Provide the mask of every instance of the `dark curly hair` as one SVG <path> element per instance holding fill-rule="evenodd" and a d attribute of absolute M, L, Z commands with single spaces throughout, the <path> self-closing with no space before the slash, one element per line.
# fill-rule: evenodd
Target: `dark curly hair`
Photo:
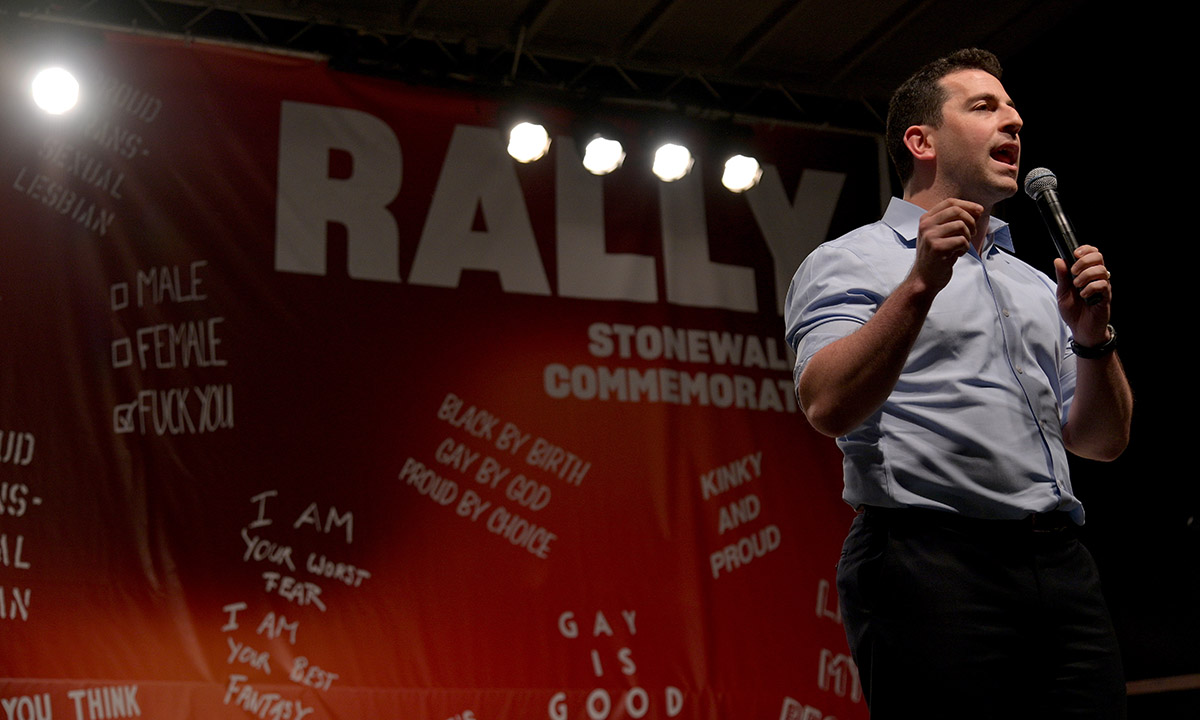
<path fill-rule="evenodd" d="M 999 61 L 993 53 L 975 48 L 960 50 L 931 62 L 920 68 L 901 85 L 891 97 L 887 117 L 885 138 L 888 151 L 895 165 L 903 185 L 907 185 L 914 171 L 913 157 L 904 143 L 904 132 L 913 125 L 926 125 L 939 126 L 942 120 L 942 107 L 948 97 L 939 80 L 947 75 L 960 70 L 969 69 L 982 70 L 1000 79 L 1002 71 Z"/>

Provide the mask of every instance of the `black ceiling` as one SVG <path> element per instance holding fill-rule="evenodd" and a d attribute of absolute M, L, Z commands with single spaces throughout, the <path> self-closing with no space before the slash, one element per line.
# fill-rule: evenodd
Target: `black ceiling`
<path fill-rule="evenodd" d="M 466 86 L 476 92 L 523 92 L 539 94 L 560 103 L 597 102 L 635 104 L 720 117 L 740 115 L 877 131 L 887 92 L 919 63 L 962 46 L 986 46 L 1007 62 L 1082 10 L 1083 1 L 1000 0 L 986 3 L 947 0 L 388 0 L 3 0 L 0 15 L 49 23 L 103 27 L 240 43 L 327 56 L 336 68 L 443 86 Z"/>

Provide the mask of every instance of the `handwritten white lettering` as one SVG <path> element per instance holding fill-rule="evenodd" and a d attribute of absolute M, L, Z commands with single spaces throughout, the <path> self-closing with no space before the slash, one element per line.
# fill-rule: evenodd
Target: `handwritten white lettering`
<path fill-rule="evenodd" d="M 313 712 L 315 708 L 305 707 L 299 699 L 287 699 L 274 692 L 261 692 L 247 683 L 248 676 L 232 673 L 228 678 L 227 688 L 222 701 L 227 705 L 231 704 L 264 719 L 269 717 L 275 720 L 301 720 L 307 715 Z"/>
<path fill-rule="evenodd" d="M 710 565 L 714 580 L 719 578 L 722 571 L 729 573 L 746 566 L 756 558 L 760 558 L 779 547 L 781 543 L 781 533 L 776 525 L 768 525 L 752 535 L 745 536 L 710 555 Z"/>
<path fill-rule="evenodd" d="M 301 606 L 314 605 L 323 612 L 327 609 L 320 597 L 322 589 L 314 583 L 303 581 L 298 581 L 293 577 L 274 572 L 264 572 L 262 576 L 265 582 L 265 591 L 269 593 L 274 591 L 282 597 Z"/>
<path fill-rule="evenodd" d="M 114 718 L 124 718 L 141 716 L 141 710 L 137 698 L 138 685 L 122 685 L 69 690 L 67 694 L 74 703 L 77 720 L 96 720 Z M 87 716 L 83 715 L 86 701 Z"/>

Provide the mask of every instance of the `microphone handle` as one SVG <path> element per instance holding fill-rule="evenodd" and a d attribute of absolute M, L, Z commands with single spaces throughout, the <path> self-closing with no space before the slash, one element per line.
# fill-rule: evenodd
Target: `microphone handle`
<path fill-rule="evenodd" d="M 1074 254 L 1079 245 L 1072 226 L 1065 213 L 1054 189 L 1046 189 L 1037 197 L 1037 204 L 1059 254 L 1069 269 L 1077 259 Z M 1099 302 L 1101 297 L 1098 293 L 1084 299 L 1086 304 L 1093 305 Z"/>

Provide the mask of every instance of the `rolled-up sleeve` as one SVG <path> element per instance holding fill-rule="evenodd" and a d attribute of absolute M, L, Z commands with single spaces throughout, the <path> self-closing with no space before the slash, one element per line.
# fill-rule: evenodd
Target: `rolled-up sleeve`
<path fill-rule="evenodd" d="M 798 380 L 809 360 L 819 351 L 833 342 L 854 332 L 871 318 L 886 296 L 881 290 L 885 283 L 872 269 L 867 261 L 851 250 L 839 245 L 825 244 L 814 250 L 799 268 L 792 281 L 785 302 L 785 339 L 796 354 L 796 364 L 793 370 L 794 379 Z"/>

